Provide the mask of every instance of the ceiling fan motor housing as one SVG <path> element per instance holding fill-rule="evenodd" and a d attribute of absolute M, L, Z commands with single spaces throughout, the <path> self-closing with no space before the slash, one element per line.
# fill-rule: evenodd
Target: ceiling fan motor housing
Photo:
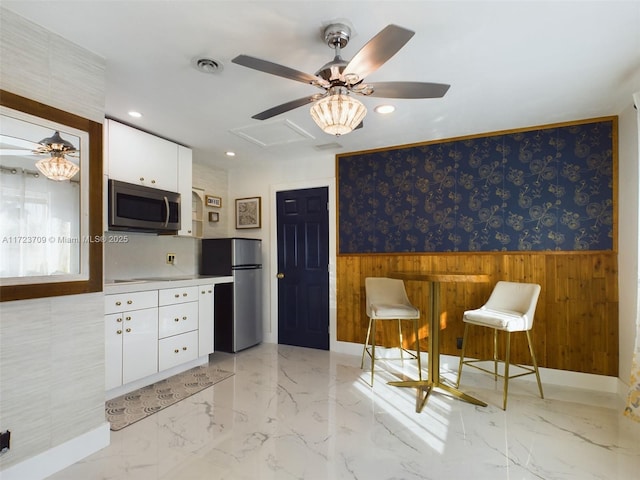
<path fill-rule="evenodd" d="M 333 86 L 344 86 L 346 83 L 342 75 L 348 63 L 340 57 L 340 50 L 348 44 L 351 34 L 351 29 L 346 25 L 338 23 L 329 25 L 324 29 L 324 39 L 328 46 L 336 50 L 336 54 L 333 60 L 322 66 L 315 74 L 328 82 Z"/>
<path fill-rule="evenodd" d="M 351 33 L 351 29 L 347 25 L 338 23 L 339 24 L 332 24 L 327 26 L 324 31 L 324 40 L 330 47 L 335 49 L 337 46 L 341 49 L 345 47 L 348 43 L 350 39 Z"/>

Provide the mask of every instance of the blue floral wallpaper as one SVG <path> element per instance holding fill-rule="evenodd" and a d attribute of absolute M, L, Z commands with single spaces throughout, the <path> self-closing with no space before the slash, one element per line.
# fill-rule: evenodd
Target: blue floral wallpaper
<path fill-rule="evenodd" d="M 420 145 L 377 151 L 340 155 L 337 160 L 339 225 L 339 253 L 360 253 L 530 251 L 613 250 L 613 164 L 614 117 L 594 122 Z"/>

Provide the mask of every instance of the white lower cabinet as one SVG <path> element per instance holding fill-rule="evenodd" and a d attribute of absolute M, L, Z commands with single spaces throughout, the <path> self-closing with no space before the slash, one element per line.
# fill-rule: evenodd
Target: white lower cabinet
<path fill-rule="evenodd" d="M 160 371 L 168 369 L 189 361 L 194 360 L 198 357 L 198 331 L 193 331 L 160 339 L 158 343 L 159 345 L 159 356 L 158 358 Z"/>
<path fill-rule="evenodd" d="M 198 328 L 199 300 L 197 287 L 189 287 L 185 288 L 159 290 L 159 297 L 160 301 L 158 329 L 159 333 L 159 367 L 161 371 L 198 358 Z"/>
<path fill-rule="evenodd" d="M 158 369 L 158 355 L 157 308 L 153 308 L 125 313 L 122 358 L 122 385 L 156 373 Z"/>
<path fill-rule="evenodd" d="M 106 390 L 152 375 L 158 371 L 158 307 L 154 307 L 137 310 L 125 310 L 115 313 L 108 313 L 105 317 L 105 386 Z M 115 309 L 134 305 L 147 306 L 157 304 L 157 292 L 136 292 L 122 296 L 110 295 L 105 296 L 105 306 L 107 312 L 111 312 Z"/>
<path fill-rule="evenodd" d="M 158 324 L 159 338 L 163 338 L 198 329 L 198 302 L 189 302 L 173 305 L 163 306 L 159 307 L 159 320 Z"/>
<path fill-rule="evenodd" d="M 199 356 L 204 356 L 214 352 L 214 294 L 213 296 L 214 285 L 199 285 L 199 300 L 198 304 L 199 308 L 198 319 L 198 350 Z"/>
<path fill-rule="evenodd" d="M 205 356 L 214 351 L 214 283 L 166 289 L 146 290 L 128 293 L 110 294 L 105 295 L 105 386 L 108 391 Z"/>

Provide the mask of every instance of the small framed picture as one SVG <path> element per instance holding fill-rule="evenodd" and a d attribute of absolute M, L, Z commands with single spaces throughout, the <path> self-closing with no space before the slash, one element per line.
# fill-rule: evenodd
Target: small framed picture
<path fill-rule="evenodd" d="M 236 199 L 236 229 L 242 229 L 261 228 L 261 197 L 252 197 L 248 198 Z"/>
<path fill-rule="evenodd" d="M 209 222 L 218 222 L 219 220 L 219 213 L 217 212 L 209 212 L 208 216 Z"/>
<path fill-rule="evenodd" d="M 206 206 L 211 207 L 215 207 L 220 208 L 221 206 L 221 197 L 213 196 L 209 195 L 205 195 L 206 205 Z"/>

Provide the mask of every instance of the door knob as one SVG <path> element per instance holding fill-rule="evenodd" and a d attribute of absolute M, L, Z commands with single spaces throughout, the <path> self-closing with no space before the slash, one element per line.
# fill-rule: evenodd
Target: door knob
<path fill-rule="evenodd" d="M 278 273 L 277 276 L 278 279 L 282 279 L 286 276 L 282 273 Z"/>

